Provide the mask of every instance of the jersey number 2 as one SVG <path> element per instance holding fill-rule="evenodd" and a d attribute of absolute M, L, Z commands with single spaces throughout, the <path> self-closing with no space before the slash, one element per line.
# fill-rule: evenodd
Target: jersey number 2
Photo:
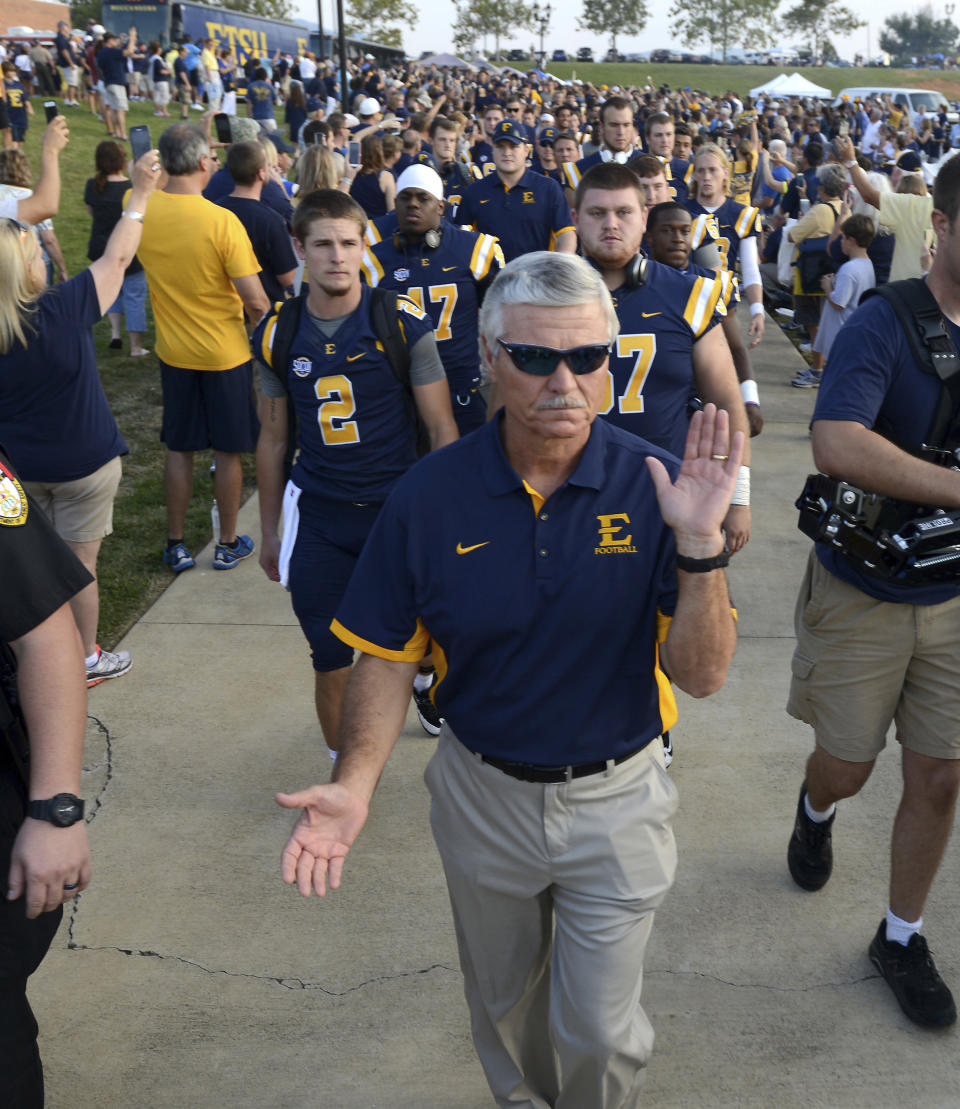
<path fill-rule="evenodd" d="M 348 378 L 342 375 L 335 375 L 318 379 L 315 386 L 316 397 L 320 403 L 317 416 L 323 442 L 327 446 L 354 444 L 361 441 L 356 421 L 351 419 L 356 410 L 351 384 Z"/>
<path fill-rule="evenodd" d="M 643 390 L 656 354 L 656 334 L 622 334 L 618 336 L 616 351 L 618 358 L 628 358 L 633 356 L 633 367 L 625 390 L 617 400 L 617 410 L 621 413 L 642 413 L 644 409 Z M 615 386 L 613 370 L 608 370 L 608 378 L 603 405 L 600 412 L 603 416 L 613 409 Z"/>

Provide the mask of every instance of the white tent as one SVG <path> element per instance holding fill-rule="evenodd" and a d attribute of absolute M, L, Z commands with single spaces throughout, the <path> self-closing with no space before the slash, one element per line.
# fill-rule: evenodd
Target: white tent
<path fill-rule="evenodd" d="M 799 73 L 796 72 L 789 76 L 782 73 L 772 80 L 763 85 L 750 90 L 751 98 L 761 95 L 782 98 L 795 97 L 825 99 L 832 98 L 833 94 L 831 90 L 813 83 Z"/>
<path fill-rule="evenodd" d="M 434 65 L 440 67 L 445 67 L 467 69 L 472 71 L 476 69 L 470 62 L 449 53 L 442 53 L 418 59 L 418 64 L 424 66 L 429 66 Z"/>

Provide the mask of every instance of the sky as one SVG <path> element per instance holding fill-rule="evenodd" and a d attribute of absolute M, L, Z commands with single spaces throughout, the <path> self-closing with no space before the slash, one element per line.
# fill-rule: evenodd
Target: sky
<path fill-rule="evenodd" d="M 880 33 L 887 16 L 916 11 L 922 4 L 904 5 L 903 0 L 845 0 L 848 6 L 870 24 L 848 37 L 836 39 L 834 43 L 841 57 L 852 61 L 855 54 L 874 55 L 878 54 Z M 404 46 L 409 54 L 416 56 L 425 51 L 441 52 L 453 49 L 449 27 L 454 15 L 454 6 L 451 0 L 430 0 L 430 3 L 415 4 L 422 14 L 418 24 L 404 33 Z M 591 46 L 597 56 L 601 56 L 609 46 L 608 39 L 575 29 L 582 9 L 581 0 L 550 0 L 553 14 L 550 27 L 544 37 L 544 47 L 548 54 L 559 47 L 573 54 L 580 46 Z M 668 15 L 670 4 L 661 0 L 649 0 L 650 18 L 644 31 L 638 36 L 618 36 L 617 48 L 624 53 L 657 49 L 686 49 L 670 35 Z M 540 48 L 531 32 L 523 32 L 501 43 L 502 47 Z M 295 0 L 297 15 L 316 21 L 317 6 L 315 0 Z M 335 0 L 321 0 L 325 28 L 335 26 Z M 777 45 L 790 48 L 797 41 L 786 34 Z M 935 2 L 933 6 L 937 18 L 945 16 L 943 3 Z M 792 6 L 791 0 L 785 0 L 782 9 Z M 489 50 L 495 46 L 490 39 Z"/>

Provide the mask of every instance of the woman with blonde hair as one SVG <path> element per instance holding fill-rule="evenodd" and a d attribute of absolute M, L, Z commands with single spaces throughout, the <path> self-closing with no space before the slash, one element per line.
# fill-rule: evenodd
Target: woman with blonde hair
<path fill-rule="evenodd" d="M 361 163 L 350 187 L 349 193 L 361 206 L 369 219 L 374 219 L 394 210 L 396 180 L 391 172 L 385 167 L 382 142 L 379 137 L 372 135 L 363 139 L 361 145 Z"/>
<path fill-rule="evenodd" d="M 53 288 L 46 288 L 44 263 L 34 234 L 14 220 L 0 220 L 0 440 L 30 495 L 95 579 L 69 602 L 83 642 L 88 687 L 126 673 L 131 667 L 130 653 L 102 651 L 97 642 L 99 599 L 95 573 L 101 540 L 112 531 L 113 502 L 121 475 L 120 456 L 128 452 L 104 395 L 97 369 L 92 327 L 118 298 L 126 269 L 137 251 L 147 199 L 160 180 L 159 156 L 154 149 L 136 163 L 125 216 L 119 220 L 101 257 L 73 279 Z"/>
<path fill-rule="evenodd" d="M 694 221 L 692 245 L 694 251 L 712 241 L 722 257 L 722 268 L 735 272 L 739 263 L 742 288 L 750 307 L 749 347 L 754 348 L 762 339 L 765 323 L 757 237 L 762 229 L 760 213 L 756 207 L 738 203 L 729 197 L 731 166 L 726 154 L 715 143 L 703 143 L 694 155 L 690 192 L 686 205 Z"/>
<path fill-rule="evenodd" d="M 298 194 L 302 196 L 317 189 L 340 189 L 345 192 L 349 191 L 349 179 L 339 177 L 336 163 L 332 151 L 324 145 L 314 144 L 308 147 L 298 160 L 296 170 L 296 178 L 298 185 Z"/>

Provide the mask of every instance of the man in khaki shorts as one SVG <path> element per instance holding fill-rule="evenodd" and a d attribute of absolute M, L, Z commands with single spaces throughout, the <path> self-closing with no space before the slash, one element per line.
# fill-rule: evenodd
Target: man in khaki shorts
<path fill-rule="evenodd" d="M 892 722 L 902 749 L 903 792 L 893 826 L 889 907 L 868 952 L 910 1020 L 927 1027 L 943 1027 L 956 1021 L 956 1006 L 920 933 L 922 912 L 949 837 L 960 780 L 960 576 L 911 583 L 881 578 L 841 550 L 817 543 L 797 602 L 797 639 L 788 712 L 814 727 L 816 747 L 808 762 L 788 852 L 788 866 L 796 883 L 805 890 L 820 890 L 832 872 L 831 830 L 837 801 L 857 794 L 869 777 Z M 921 362 L 891 305 L 879 294 L 861 305 L 837 336 L 813 417 L 813 452 L 818 469 L 862 489 L 917 506 L 936 506 L 953 513 L 960 505 L 960 472 L 932 462 L 922 444 L 954 450 L 960 442 L 960 421 L 935 422 L 942 388 L 938 374 Z M 942 169 L 935 183 L 933 225 L 940 246 L 926 284 L 941 309 L 943 326 L 956 348 L 960 348 L 960 279 L 955 262 L 960 204 L 960 159 Z"/>

